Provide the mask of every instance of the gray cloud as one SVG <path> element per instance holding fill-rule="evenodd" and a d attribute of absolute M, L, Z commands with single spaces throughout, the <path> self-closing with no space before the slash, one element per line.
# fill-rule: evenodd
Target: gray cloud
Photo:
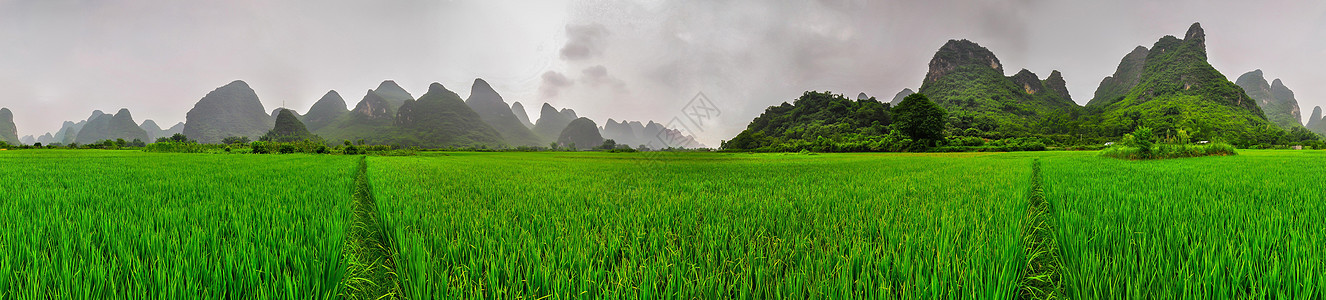
<path fill-rule="evenodd" d="M 623 81 L 609 75 L 605 66 L 597 65 L 582 70 L 583 81 L 590 87 L 595 88 L 608 88 L 622 94 L 627 94 L 626 83 Z"/>
<path fill-rule="evenodd" d="M 562 59 L 574 61 L 592 58 L 603 51 L 600 40 L 608 34 L 608 30 L 602 24 L 590 24 L 588 25 L 566 25 L 566 32 L 568 39 L 567 43 L 561 48 L 560 53 Z"/>
<path fill-rule="evenodd" d="M 542 82 L 539 90 L 541 98 L 546 99 L 557 97 L 561 92 L 561 90 L 572 86 L 575 82 L 560 73 L 555 71 L 547 71 L 541 76 Z"/>
<path fill-rule="evenodd" d="M 303 112 L 327 90 L 354 91 L 375 87 L 382 79 L 393 79 L 416 95 L 436 80 L 465 96 L 474 77 L 483 77 L 509 101 L 550 102 L 595 119 L 670 120 L 699 92 L 704 92 L 723 112 L 696 135 L 709 146 L 733 136 L 766 107 L 794 99 L 806 90 L 829 90 L 854 96 L 859 92 L 887 98 L 903 88 L 918 88 L 933 52 L 950 39 L 971 39 L 995 52 L 1011 74 L 1024 67 L 1042 76 L 1060 69 L 1075 100 L 1085 104 L 1102 78 L 1112 73 L 1120 58 L 1138 44 L 1149 47 L 1162 35 L 1182 35 L 1190 23 L 1200 21 L 1206 29 L 1211 63 L 1229 78 L 1259 68 L 1294 89 L 1305 111 L 1326 103 L 1326 68 L 1311 67 L 1326 65 L 1326 2 L 1203 0 L 1148 1 L 911 0 L 673 1 L 660 0 L 444 1 L 153 1 L 0 1 L 0 90 L 0 105 L 13 109 L 21 136 L 58 130 L 61 121 L 85 118 L 91 110 L 129 108 L 139 120 L 151 118 L 164 125 L 182 121 L 186 111 L 207 92 L 234 79 L 245 79 L 255 88 L 268 109 L 282 104 Z"/>

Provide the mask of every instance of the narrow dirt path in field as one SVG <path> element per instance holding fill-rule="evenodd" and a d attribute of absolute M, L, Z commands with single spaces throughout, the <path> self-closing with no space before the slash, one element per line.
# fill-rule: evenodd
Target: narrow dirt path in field
<path fill-rule="evenodd" d="M 1022 230 L 1027 260 L 1023 271 L 1024 276 L 1020 282 L 1022 299 L 1052 299 L 1059 298 L 1061 289 L 1060 272 L 1057 243 L 1054 239 L 1054 213 L 1050 202 L 1045 199 L 1042 184 L 1041 164 L 1039 160 L 1034 160 L 1032 167 L 1031 189 L 1028 196 L 1028 207 Z"/>
<path fill-rule="evenodd" d="M 347 268 L 342 287 L 342 294 L 345 299 L 402 299 L 393 258 L 394 250 L 388 240 L 380 219 L 367 175 L 366 157 L 361 157 L 355 183 L 352 207 L 354 214 L 349 230 L 346 247 L 343 257 L 347 264 Z"/>

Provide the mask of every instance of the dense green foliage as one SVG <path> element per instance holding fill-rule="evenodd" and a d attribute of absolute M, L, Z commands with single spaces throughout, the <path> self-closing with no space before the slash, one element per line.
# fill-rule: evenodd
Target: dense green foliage
<path fill-rule="evenodd" d="M 1179 130 L 1175 136 L 1170 136 L 1163 140 L 1158 140 L 1151 128 L 1140 126 L 1131 133 L 1126 135 L 1120 143 L 1111 146 L 1101 151 L 1101 156 L 1132 160 L 1145 159 L 1161 159 L 1194 157 L 1218 155 L 1237 155 L 1233 146 L 1223 143 L 1211 143 L 1191 144 L 1190 136 L 1184 130 Z"/>
<path fill-rule="evenodd" d="M 1189 157 L 1237 155 L 1237 153 L 1234 147 L 1228 144 L 1222 143 L 1214 143 L 1212 144 L 1199 145 L 1183 144 L 1157 144 L 1147 148 L 1131 146 L 1112 146 L 1101 151 L 1101 155 L 1105 157 L 1134 160 L 1152 159 L 1184 158 Z"/>
<path fill-rule="evenodd" d="M 722 149 L 781 151 L 795 151 L 804 150 L 827 151 L 823 149 L 807 149 L 829 147 L 845 143 L 870 144 L 869 137 L 877 137 L 872 141 L 879 142 L 878 137 L 889 134 L 889 126 L 892 122 L 890 107 L 872 98 L 864 100 L 854 100 L 828 92 L 806 92 L 791 104 L 785 102 L 781 105 L 767 108 L 761 115 L 753 120 L 747 128 L 731 140 L 723 143 Z M 891 137 L 899 141 L 903 139 L 898 133 Z"/>
<path fill-rule="evenodd" d="M 131 151 L 42 151 L 1 151 L 0 196 L 0 266 L 0 298 L 29 299 L 334 299 L 345 267 L 341 261 L 355 157 L 272 156 L 218 156 L 187 154 L 162 154 Z"/>
<path fill-rule="evenodd" d="M 947 112 L 941 107 L 932 102 L 923 94 L 918 93 L 906 97 L 893 111 L 896 118 L 895 127 L 910 138 L 930 146 L 943 139 L 947 118 Z"/>
<path fill-rule="evenodd" d="M 1176 160 L 1127 161 L 1093 156 L 1086 153 L 1054 153 L 1042 157 L 1046 196 L 1057 210 L 1056 239 L 1059 244 L 1065 299 L 1193 298 L 1198 299 L 1316 299 L 1326 293 L 1326 227 L 1320 225 L 1326 216 L 1319 199 L 1326 199 L 1326 191 L 1319 186 L 1326 178 L 1325 151 L 1244 151 L 1237 156 L 1196 158 Z"/>
<path fill-rule="evenodd" d="M 585 298 L 589 299 L 950 298 L 1008 299 L 1015 297 L 1025 258 L 1020 229 L 1031 159 L 998 159 L 967 155 L 921 156 L 917 155 L 631 154 L 584 152 L 572 154 L 534 153 L 455 153 L 438 157 L 369 157 L 369 173 L 375 197 L 398 252 L 396 265 L 406 297 L 416 299 L 556 299 Z"/>

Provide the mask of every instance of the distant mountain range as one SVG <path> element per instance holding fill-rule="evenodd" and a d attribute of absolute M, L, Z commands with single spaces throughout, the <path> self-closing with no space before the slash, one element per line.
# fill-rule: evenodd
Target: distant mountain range
<path fill-rule="evenodd" d="M 176 134 L 182 134 L 184 126 L 184 122 L 180 122 L 166 129 L 162 129 L 154 120 L 146 120 L 139 126 L 148 134 L 148 140 L 145 142 L 152 142 L 163 137 L 170 137 Z"/>
<path fill-rule="evenodd" d="M 1008 77 L 1001 61 L 989 50 L 970 40 L 950 40 L 936 51 L 918 90 L 948 112 L 948 131 L 952 135 L 997 139 L 1032 136 L 1064 144 L 1092 144 L 1119 138 L 1139 126 L 1151 127 L 1158 135 L 1169 136 L 1181 131 L 1198 140 L 1222 140 L 1241 145 L 1290 143 L 1326 131 L 1319 107 L 1304 122 L 1295 94 L 1278 78 L 1268 83 L 1261 69 L 1245 73 L 1234 83 L 1207 62 L 1206 34 L 1195 22 L 1181 38 L 1166 35 L 1149 47 L 1138 46 L 1124 56 L 1113 74 L 1102 79 L 1092 98 L 1082 107 L 1072 100 L 1061 72 L 1053 70 L 1044 78 L 1025 68 Z M 306 130 L 331 142 L 344 140 L 431 148 L 541 146 L 572 141 L 579 147 L 591 139 L 583 120 L 573 128 L 573 138 L 566 139 L 568 126 L 580 118 L 574 110 L 543 103 L 534 121 L 520 102 L 508 103 L 488 82 L 476 78 L 466 99 L 435 82 L 418 99 L 390 79 L 367 91 L 352 109 L 337 91 L 328 91 L 303 116 L 291 109 L 288 115 L 306 126 Z M 136 126 L 127 108 L 110 115 L 97 111 L 81 122 L 66 121 L 58 132 L 19 138 L 9 110 L 0 110 L 0 140 L 12 143 L 70 144 L 115 139 L 150 141 L 179 132 L 204 143 L 216 143 L 227 137 L 258 138 L 273 129 L 284 110 L 267 111 L 249 84 L 237 80 L 207 93 L 189 110 L 184 122 L 165 130 L 149 119 Z M 804 145 L 801 139 L 888 134 L 889 108 L 914 91 L 907 87 L 885 103 L 861 93 L 855 100 L 807 93 L 800 103 L 771 107 L 743 132 L 741 146 Z M 659 145 L 661 135 L 690 147 L 704 147 L 692 138 L 652 121 L 619 121 L 608 118 L 601 127 L 593 126 L 599 138 L 630 146 Z M 820 109 L 859 108 L 855 116 L 846 112 L 823 113 Z M 831 136 L 804 131 L 810 128 L 839 132 Z M 823 127 L 837 123 L 850 124 L 832 128 Z M 819 125 L 801 126 L 797 122 L 811 122 Z"/>
<path fill-rule="evenodd" d="M 556 110 L 546 103 L 538 124 L 531 123 L 522 105 L 518 102 L 509 104 L 483 79 L 475 79 L 469 98 L 465 100 L 436 82 L 430 85 L 428 91 L 417 99 L 391 80 L 383 81 L 376 89 L 368 90 L 352 109 L 347 109 L 346 102 L 338 91 L 327 91 L 303 116 L 293 110 L 279 107 L 267 113 L 256 93 L 246 82 L 237 80 L 213 90 L 198 101 L 186 116 L 186 121 L 163 130 L 155 121 L 146 120 L 140 125 L 134 125 L 128 109 L 123 109 L 112 116 L 96 110 L 88 119 L 77 122 L 66 121 L 57 133 L 19 139 L 8 109 L 0 110 L 0 140 L 13 144 L 31 144 L 40 142 L 46 145 L 84 144 L 116 139 L 152 141 L 179 133 L 203 143 L 218 143 L 228 137 L 245 137 L 257 141 L 265 136 L 274 140 L 287 140 L 319 137 L 330 143 L 343 140 L 368 143 L 429 148 L 543 146 L 559 141 L 568 125 L 579 116 L 571 109 Z M 583 128 L 594 128 L 594 135 L 603 136 L 590 120 L 591 126 L 574 129 L 574 136 L 590 136 Z M 652 134 L 668 129 L 650 121 Z"/>
<path fill-rule="evenodd" d="M 149 142 L 148 135 L 146 131 L 140 127 L 133 119 L 128 109 L 120 109 L 116 114 L 112 115 L 102 114 L 98 111 L 94 112 L 94 117 L 87 120 L 85 124 L 77 133 L 75 142 L 81 144 L 88 144 L 106 140 L 110 140 L 123 139 L 127 141 L 138 141 Z"/>

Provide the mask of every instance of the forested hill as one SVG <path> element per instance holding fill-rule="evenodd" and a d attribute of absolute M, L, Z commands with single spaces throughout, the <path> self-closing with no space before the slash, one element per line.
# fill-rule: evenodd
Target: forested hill
<path fill-rule="evenodd" d="M 769 107 L 749 124 L 747 128 L 731 140 L 723 143 L 722 148 L 727 149 L 778 151 L 795 151 L 807 149 L 815 149 L 819 150 L 832 144 L 836 145 L 848 143 L 855 144 L 856 148 L 849 147 L 836 150 L 847 151 L 859 151 L 870 150 L 860 144 L 866 141 L 868 137 L 878 137 L 888 134 L 891 121 L 890 105 L 879 102 L 874 97 L 855 101 L 840 95 L 827 92 L 806 92 L 792 103 L 785 102 L 778 106 Z"/>
<path fill-rule="evenodd" d="M 1193 23 L 1182 40 L 1171 35 L 1160 38 L 1148 52 L 1137 83 L 1127 89 L 1128 93 L 1118 100 L 1105 103 L 1093 107 L 1093 114 L 1087 117 L 1084 124 L 1093 124 L 1096 136 L 1120 136 L 1138 126 L 1147 126 L 1159 133 L 1172 133 L 1183 130 L 1194 138 L 1204 140 L 1224 140 L 1242 144 L 1275 143 L 1287 133 L 1269 121 L 1253 98 L 1208 63 L 1204 31 L 1199 24 Z"/>
<path fill-rule="evenodd" d="M 974 129 L 984 132 L 999 132 L 1005 134 L 1028 134 L 1036 120 L 1077 107 L 1068 95 L 1064 80 L 1057 70 L 1044 80 L 1032 72 L 1024 69 L 1012 76 L 1005 77 L 1003 66 L 992 52 L 974 42 L 966 40 L 950 40 L 938 50 L 930 62 L 928 71 L 919 92 L 928 96 L 932 101 L 951 112 L 951 125 L 958 130 Z"/>
<path fill-rule="evenodd" d="M 1086 107 L 1078 106 L 1069 95 L 1063 75 L 1054 70 L 1045 80 L 1025 68 L 1011 76 L 1004 76 L 1004 67 L 990 50 L 968 40 L 950 40 L 938 50 L 930 62 L 919 92 L 946 112 L 945 137 L 939 146 L 1017 148 L 1036 143 L 1066 147 L 1094 147 L 1117 140 L 1139 127 L 1148 127 L 1163 138 L 1182 136 L 1195 140 L 1222 141 L 1241 146 L 1320 143 L 1318 137 L 1297 124 L 1297 104 L 1290 91 L 1279 82 L 1268 85 L 1260 103 L 1208 63 L 1204 29 L 1194 22 L 1182 39 L 1171 36 L 1162 37 L 1150 49 L 1139 46 L 1125 56 L 1114 74 L 1104 79 Z M 860 151 L 860 141 L 899 141 L 906 136 L 897 136 L 895 108 L 873 101 L 855 101 L 830 93 L 808 92 L 793 102 L 770 107 L 748 125 L 747 129 L 722 145 L 725 150 L 793 151 L 815 149 L 837 149 L 845 151 Z M 867 147 L 869 151 L 887 151 L 891 148 L 913 148 L 904 142 L 895 147 Z M 1273 123 L 1261 109 L 1266 106 L 1281 124 Z M 1315 114 L 1308 127 L 1326 127 Z"/>

